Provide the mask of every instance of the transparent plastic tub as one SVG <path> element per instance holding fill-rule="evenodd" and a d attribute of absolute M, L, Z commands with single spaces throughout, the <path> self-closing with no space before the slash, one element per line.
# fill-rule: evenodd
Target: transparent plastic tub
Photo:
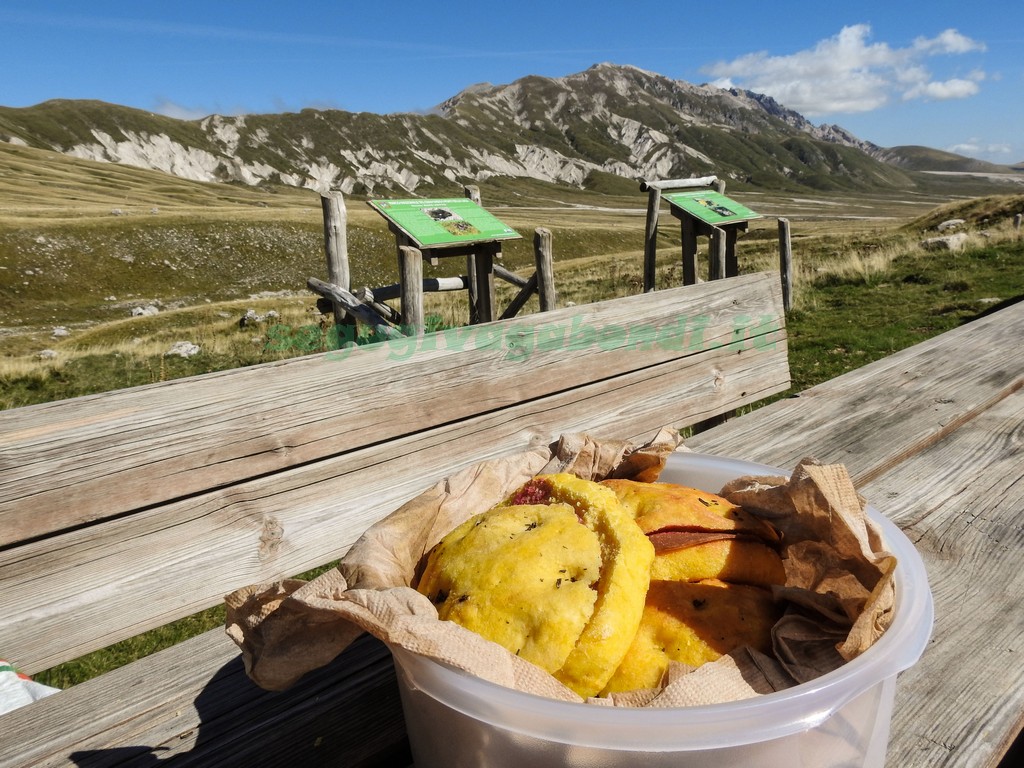
<path fill-rule="evenodd" d="M 630 709 L 561 702 L 508 689 L 401 649 L 393 649 L 406 722 L 416 768 L 473 768 L 567 766 L 606 768 L 622 766 L 723 768 L 737 766 L 796 768 L 843 768 L 884 766 L 897 674 L 913 665 L 921 655 L 932 631 L 933 605 L 923 561 L 906 536 L 874 508 L 869 508 L 870 517 L 880 525 L 888 550 L 897 556 L 895 614 L 890 628 L 867 652 L 827 675 L 788 690 L 741 701 L 699 707 Z M 746 474 L 789 474 L 777 468 L 702 454 L 680 453 L 671 456 L 661 479 L 717 492 L 727 480 Z"/>

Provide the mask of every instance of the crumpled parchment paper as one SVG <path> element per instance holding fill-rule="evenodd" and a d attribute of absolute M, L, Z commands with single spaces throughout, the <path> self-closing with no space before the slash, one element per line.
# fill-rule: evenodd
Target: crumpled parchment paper
<path fill-rule="evenodd" d="M 247 672 L 259 686 L 272 690 L 286 689 L 307 672 L 330 662 L 364 630 L 385 642 L 441 661 L 498 684 L 561 700 L 580 701 L 579 697 L 544 671 L 453 622 L 440 621 L 431 602 L 412 587 L 425 555 L 444 535 L 466 519 L 503 500 L 535 474 L 569 471 L 592 481 L 614 476 L 654 482 L 672 451 L 684 450 L 677 432 L 666 427 L 644 444 L 594 440 L 583 434 L 564 435 L 552 445 L 477 464 L 440 481 L 368 529 L 335 568 L 308 582 L 292 579 L 245 587 L 227 595 L 227 633 L 241 648 Z M 842 465 L 823 465 L 805 458 L 788 477 L 739 477 L 721 490 L 721 494 L 773 523 L 782 532 L 787 583 L 774 591 L 786 610 L 773 631 L 773 654 L 742 649 L 695 670 L 679 663 L 672 666 L 660 690 L 631 692 L 589 701 L 604 706 L 685 706 L 737 700 L 790 687 L 826 673 L 865 651 L 887 628 L 893 612 L 895 557 L 885 551 L 879 530 L 865 515 L 865 504 Z"/>

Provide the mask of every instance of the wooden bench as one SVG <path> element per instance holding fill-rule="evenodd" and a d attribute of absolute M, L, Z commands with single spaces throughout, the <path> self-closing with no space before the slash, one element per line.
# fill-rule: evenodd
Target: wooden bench
<path fill-rule="evenodd" d="M 219 603 L 230 590 L 303 572 L 339 558 L 367 527 L 437 480 L 463 467 L 574 432 L 621 438 L 648 437 L 664 424 L 684 428 L 782 391 L 790 385 L 779 275 L 758 273 L 208 375 L 0 413 L 0 655 L 29 675 Z M 0 717 L 0 766 L 151 765 L 173 758 L 186 765 L 394 765 L 410 759 L 388 650 L 364 636 L 336 660 L 284 693 L 263 692 L 246 678 L 238 650 L 222 630 L 213 630 Z"/>

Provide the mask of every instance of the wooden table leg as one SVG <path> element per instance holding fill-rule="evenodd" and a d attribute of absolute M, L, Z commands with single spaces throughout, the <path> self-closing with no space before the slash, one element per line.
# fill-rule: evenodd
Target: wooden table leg
<path fill-rule="evenodd" d="M 420 250 L 411 246 L 399 246 L 399 258 L 400 296 L 403 332 L 409 335 L 415 335 L 422 334 L 425 329 L 425 322 L 423 302 L 423 256 Z"/>
<path fill-rule="evenodd" d="M 694 285 L 697 281 L 697 234 L 695 228 L 684 220 L 681 225 L 682 251 L 682 259 L 683 285 Z"/>
<path fill-rule="evenodd" d="M 489 244 L 481 248 L 474 254 L 476 295 L 475 300 L 475 313 L 471 308 L 471 315 L 475 315 L 477 322 L 488 322 L 494 319 L 495 296 L 494 291 L 494 259 L 500 252 L 500 246 L 496 244 Z"/>

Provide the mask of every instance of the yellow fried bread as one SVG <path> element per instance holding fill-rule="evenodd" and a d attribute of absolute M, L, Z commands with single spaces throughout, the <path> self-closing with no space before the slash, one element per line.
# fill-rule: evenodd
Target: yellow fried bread
<path fill-rule="evenodd" d="M 461 524 L 431 550 L 416 588 L 436 605 L 439 617 L 459 623 L 545 669 L 584 698 L 598 694 L 620 664 L 640 624 L 655 549 L 611 490 L 568 473 L 541 475 L 525 484 L 503 503 Z"/>
<path fill-rule="evenodd" d="M 583 523 L 599 537 L 602 554 L 602 565 L 594 611 L 576 645 L 560 669 L 553 673 L 556 678 L 585 698 L 600 692 L 629 649 L 642 615 L 654 554 L 653 546 L 611 490 L 593 482 L 583 480 L 571 474 L 560 473 L 535 477 L 511 497 L 511 502 L 540 501 L 564 502 L 573 506 Z"/>
<path fill-rule="evenodd" d="M 651 575 L 652 580 L 697 581 L 714 578 L 729 582 L 765 586 L 785 583 L 785 570 L 780 556 L 775 549 L 759 540 L 735 535 L 661 532 L 649 535 L 656 553 Z"/>
<path fill-rule="evenodd" d="M 652 569 L 651 580 L 698 581 L 717 578 L 724 581 L 765 586 L 785 583 L 785 571 L 776 547 L 779 537 L 773 526 L 720 496 L 682 485 L 613 479 L 601 483 L 615 492 L 623 506 L 634 515 L 638 525 L 648 536 L 655 548 L 656 556 Z"/>
<path fill-rule="evenodd" d="M 641 483 L 625 480 L 609 480 L 602 483 L 613 490 L 652 543 L 656 552 L 642 620 L 629 652 L 601 694 L 657 687 L 672 660 L 696 667 L 746 645 L 767 652 L 778 613 L 768 586 L 785 583 L 785 570 L 777 548 L 779 536 L 772 526 L 720 496 L 684 486 L 664 483 Z"/>
<path fill-rule="evenodd" d="M 437 606 L 439 618 L 455 621 L 545 669 L 583 698 L 658 685 L 671 660 L 697 666 L 745 644 L 766 651 L 777 615 L 770 591 L 762 587 L 786 581 L 773 527 L 718 496 L 679 486 L 622 481 L 590 482 L 566 473 L 536 476 L 496 507 L 472 518 L 453 530 L 428 554 L 417 588 Z"/>
<path fill-rule="evenodd" d="M 680 662 L 695 667 L 718 658 L 740 647 L 748 646 L 766 653 L 770 648 L 771 629 L 780 613 L 768 590 L 760 587 L 730 584 L 717 580 L 699 582 L 654 581 L 650 583 L 641 623 L 627 655 L 601 694 L 658 687 L 671 662 Z"/>
<path fill-rule="evenodd" d="M 633 515 L 641 529 L 648 534 L 663 530 L 728 532 L 755 536 L 769 542 L 778 542 L 778 534 L 770 524 L 720 496 L 690 487 L 671 483 L 647 483 L 624 479 L 608 479 L 600 483 L 616 492 L 621 504 Z"/>
<path fill-rule="evenodd" d="M 451 532 L 430 552 L 416 588 L 433 602 L 440 618 L 455 621 L 552 673 L 561 668 L 593 614 L 602 564 L 601 546 L 598 535 L 580 523 L 576 511 L 570 504 L 502 506 L 471 518 Z"/>

